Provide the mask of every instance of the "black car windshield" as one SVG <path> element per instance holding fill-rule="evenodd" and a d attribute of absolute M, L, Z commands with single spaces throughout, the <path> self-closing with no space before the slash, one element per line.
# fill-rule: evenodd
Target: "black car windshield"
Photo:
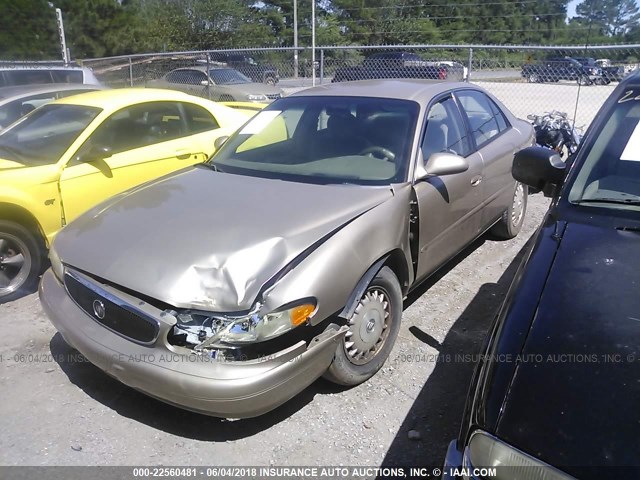
<path fill-rule="evenodd" d="M 250 79 L 241 73 L 236 70 L 228 68 L 230 69 L 211 69 L 209 72 L 210 76 L 215 83 L 216 84 L 221 85 L 234 84 L 251 83 L 251 79 Z"/>
<path fill-rule="evenodd" d="M 640 86 L 625 89 L 606 114 L 606 120 L 601 128 L 589 142 L 586 157 L 582 163 L 569 192 L 569 201 L 575 204 L 605 208 L 626 209 L 640 211 Z"/>
<path fill-rule="evenodd" d="M 15 161 L 27 165 L 39 165 L 56 163 L 73 142 L 100 112 L 99 108 L 75 105 L 59 104 L 49 104 L 41 107 L 0 133 L 0 158 Z"/>
<path fill-rule="evenodd" d="M 419 108 L 416 102 L 405 100 L 362 97 L 296 96 L 278 100 L 260 112 L 229 140 L 212 159 L 217 169 L 224 172 L 312 183 L 350 183 L 364 185 L 382 185 L 405 181 Z"/>

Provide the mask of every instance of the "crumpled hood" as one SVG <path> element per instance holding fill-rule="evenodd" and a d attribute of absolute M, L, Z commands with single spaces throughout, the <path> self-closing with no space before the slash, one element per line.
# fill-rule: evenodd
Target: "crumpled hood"
<path fill-rule="evenodd" d="M 638 399 L 640 395 L 640 271 L 637 258 L 640 251 L 640 225 L 624 230 L 613 222 L 609 225 L 591 225 L 570 223 L 565 230 L 529 333 L 498 424 L 497 435 L 522 450 L 571 473 L 575 466 L 637 465 L 640 448 L 640 425 L 637 420 Z"/>
<path fill-rule="evenodd" d="M 249 310 L 263 285 L 302 252 L 355 217 L 392 197 L 390 187 L 365 187 L 342 185 L 314 185 L 220 173 L 201 167 L 185 170 L 134 190 L 88 212 L 64 228 L 57 237 L 53 246 L 64 263 L 117 284 L 178 307 L 206 309 L 221 312 Z"/>

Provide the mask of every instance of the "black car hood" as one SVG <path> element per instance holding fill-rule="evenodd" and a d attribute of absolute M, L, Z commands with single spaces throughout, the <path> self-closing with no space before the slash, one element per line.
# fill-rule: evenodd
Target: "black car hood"
<path fill-rule="evenodd" d="M 500 416 L 496 433 L 502 439 L 526 452 L 578 476 L 577 466 L 637 465 L 640 461 L 640 347 L 640 231 L 572 223 L 567 226 L 551 270 Z"/>

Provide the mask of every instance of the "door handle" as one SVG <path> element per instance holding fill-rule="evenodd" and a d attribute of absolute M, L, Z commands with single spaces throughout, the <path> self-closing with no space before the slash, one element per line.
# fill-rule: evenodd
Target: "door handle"
<path fill-rule="evenodd" d="M 176 157 L 179 159 L 186 159 L 192 156 L 193 154 L 190 152 L 186 150 L 179 150 L 175 152 Z"/>
<path fill-rule="evenodd" d="M 483 177 L 479 175 L 471 179 L 471 185 L 475 187 L 476 186 L 477 186 L 482 182 L 483 178 Z"/>

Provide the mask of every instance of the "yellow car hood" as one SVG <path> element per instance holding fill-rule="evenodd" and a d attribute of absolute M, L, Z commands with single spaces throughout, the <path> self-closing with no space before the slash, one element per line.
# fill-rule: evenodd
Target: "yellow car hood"
<path fill-rule="evenodd" d="M 23 168 L 27 166 L 21 163 L 9 160 L 0 158 L 0 171 L 5 170 L 19 168 Z"/>

